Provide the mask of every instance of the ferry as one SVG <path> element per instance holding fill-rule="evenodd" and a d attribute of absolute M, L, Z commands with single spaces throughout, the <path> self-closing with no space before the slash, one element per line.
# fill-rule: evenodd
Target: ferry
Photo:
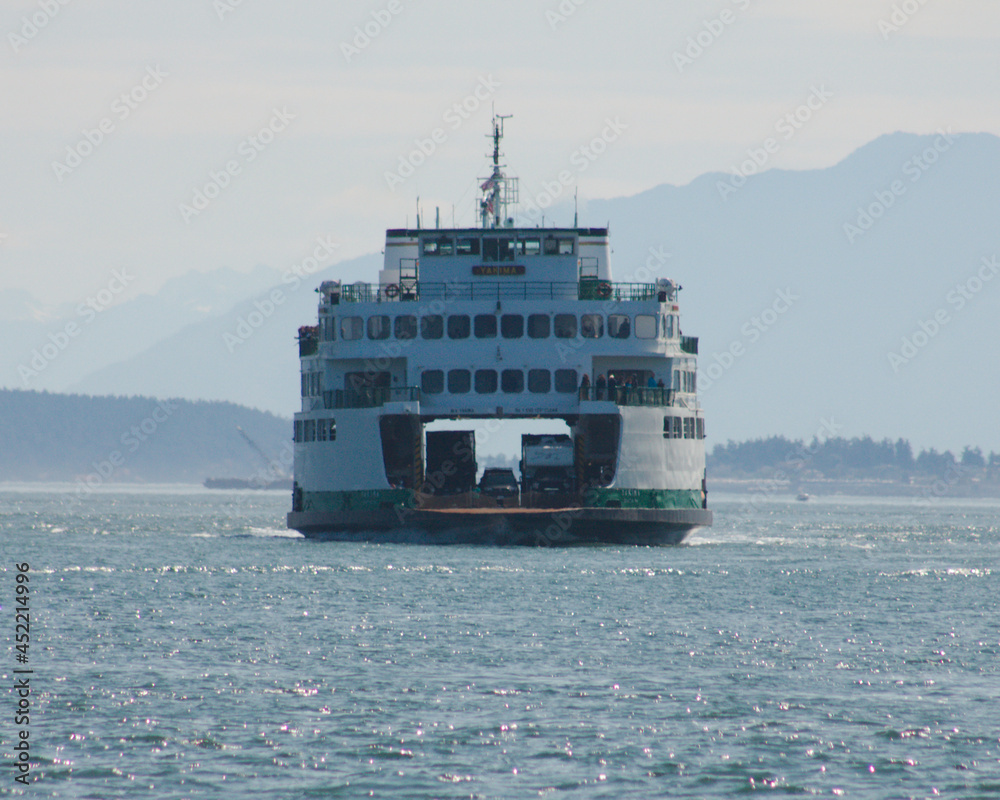
<path fill-rule="evenodd" d="M 698 338 L 681 335 L 677 285 L 672 279 L 625 283 L 612 278 L 608 227 L 519 226 L 508 214 L 518 201 L 518 184 L 500 161 L 505 116 L 495 116 L 492 125 L 492 172 L 481 183 L 476 227 L 422 227 L 418 213 L 415 227 L 388 229 L 379 283 L 324 281 L 319 287 L 318 323 L 299 328 L 302 407 L 294 418 L 294 484 L 288 527 L 310 538 L 357 541 L 553 546 L 576 545 L 674 545 L 713 520 L 707 504 L 703 415 L 696 393 Z M 552 431 L 523 435 L 519 484 L 489 471 L 493 488 L 478 485 L 474 421 L 495 420 L 550 420 Z"/>

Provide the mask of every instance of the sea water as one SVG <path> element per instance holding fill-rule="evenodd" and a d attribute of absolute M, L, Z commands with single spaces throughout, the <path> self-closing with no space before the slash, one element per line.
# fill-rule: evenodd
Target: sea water
<path fill-rule="evenodd" d="M 286 494 L 161 487 L 79 493 L 63 486 L 0 487 L 0 594 L 6 647 L 0 658 L 6 687 L 30 668 L 29 723 L 15 724 L 20 696 L 10 687 L 0 700 L 1 794 L 69 798 L 290 798 L 333 797 L 433 798 L 699 798 L 765 794 L 893 798 L 1000 797 L 1000 502 L 978 501 L 712 497 L 716 524 L 672 548 L 511 549 L 317 543 L 285 531 Z M 15 614 L 18 564 L 27 565 L 31 625 L 26 661 L 16 662 Z M 31 786 L 19 784 L 15 744 L 29 728 Z"/>

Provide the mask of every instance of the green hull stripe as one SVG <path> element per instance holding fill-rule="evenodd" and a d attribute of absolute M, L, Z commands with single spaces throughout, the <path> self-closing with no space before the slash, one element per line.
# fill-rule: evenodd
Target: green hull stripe
<path fill-rule="evenodd" d="M 584 507 L 603 508 L 652 509 L 702 509 L 702 492 L 698 490 L 612 489 L 593 489 L 587 492 L 583 502 Z M 319 492 L 302 492 L 302 511 L 316 511 L 320 512 L 358 510 L 364 511 L 400 507 L 416 507 L 415 492 L 407 489 L 389 489 Z"/>
<path fill-rule="evenodd" d="M 701 490 L 611 489 L 592 489 L 586 493 L 584 505 L 588 507 L 608 508 L 653 509 L 701 509 L 703 500 Z"/>
<path fill-rule="evenodd" d="M 310 511 L 375 510 L 398 507 L 415 507 L 414 493 L 407 489 L 388 489 L 386 490 L 368 490 L 317 492 L 302 492 L 302 511 Z"/>

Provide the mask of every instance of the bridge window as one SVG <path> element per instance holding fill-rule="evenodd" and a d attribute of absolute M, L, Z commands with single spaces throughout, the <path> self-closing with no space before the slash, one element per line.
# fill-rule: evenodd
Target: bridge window
<path fill-rule="evenodd" d="M 504 393 L 521 393 L 524 389 L 524 375 L 522 370 L 503 370 L 501 377 L 501 388 Z"/>
<path fill-rule="evenodd" d="M 514 240 L 507 237 L 483 237 L 483 261 L 514 261 Z"/>
<path fill-rule="evenodd" d="M 550 337 L 551 319 L 547 314 L 533 314 L 528 316 L 528 334 L 530 338 L 538 339 Z"/>
<path fill-rule="evenodd" d="M 364 323 L 362 317 L 345 317 L 341 319 L 341 338 L 345 340 L 357 340 L 362 338 L 363 334 Z"/>
<path fill-rule="evenodd" d="M 456 255 L 478 255 L 480 252 L 480 242 L 477 236 L 473 238 L 458 238 L 456 244 Z"/>
<path fill-rule="evenodd" d="M 682 437 L 682 417 L 673 417 L 672 420 L 673 420 L 671 428 L 672 438 L 677 439 Z"/>
<path fill-rule="evenodd" d="M 497 335 L 497 320 L 495 315 L 476 315 L 474 321 L 474 330 L 476 338 L 495 338 Z"/>
<path fill-rule="evenodd" d="M 412 315 L 403 315 L 395 318 L 395 338 L 402 340 L 410 340 L 417 338 L 417 324 L 416 317 Z"/>
<path fill-rule="evenodd" d="M 683 438 L 687 439 L 691 439 L 695 438 L 695 434 L 694 417 L 685 417 L 683 425 Z"/>
<path fill-rule="evenodd" d="M 470 319 L 468 315 L 450 315 L 447 322 L 448 336 L 451 339 L 464 339 L 469 337 L 470 333 Z"/>
<path fill-rule="evenodd" d="M 655 339 L 657 336 L 657 317 L 653 315 L 637 315 L 635 321 L 635 333 L 637 338 L 642 339 Z"/>
<path fill-rule="evenodd" d="M 604 326 L 603 317 L 599 314 L 583 314 L 581 317 L 581 330 L 583 338 L 601 338 L 604 333 Z"/>
<path fill-rule="evenodd" d="M 452 394 L 464 394 L 469 392 L 471 380 L 470 371 L 466 369 L 456 369 L 448 371 L 448 391 Z"/>
<path fill-rule="evenodd" d="M 705 437 L 704 418 L 698 417 L 700 418 L 696 418 L 696 439 L 704 439 Z"/>
<path fill-rule="evenodd" d="M 526 239 L 521 242 L 520 252 L 529 256 L 541 254 L 541 240 L 537 238 L 533 238 L 531 239 Z"/>
<path fill-rule="evenodd" d="M 539 394 L 551 392 L 551 375 L 548 369 L 532 369 L 528 371 L 528 388 L 529 392 Z"/>
<path fill-rule="evenodd" d="M 573 255 L 575 248 L 575 243 L 573 238 L 569 237 L 557 237 L 549 234 L 544 241 L 544 253 L 547 255 Z"/>
<path fill-rule="evenodd" d="M 435 238 L 428 238 L 422 241 L 422 251 L 424 255 L 437 256 L 449 256 L 454 254 L 455 250 L 454 240 L 451 237 L 443 236 Z"/>
<path fill-rule="evenodd" d="M 503 315 L 501 318 L 501 333 L 504 338 L 522 338 L 524 331 L 524 319 L 522 315 Z"/>
<path fill-rule="evenodd" d="M 610 314 L 607 319 L 608 325 L 608 334 L 610 338 L 627 339 L 630 334 L 630 318 L 626 315 Z"/>
<path fill-rule="evenodd" d="M 442 370 L 427 370 L 422 373 L 421 378 L 421 389 L 424 394 L 439 394 L 443 392 L 444 388 L 444 374 Z"/>
<path fill-rule="evenodd" d="M 374 340 L 388 339 L 390 332 L 390 326 L 389 317 L 385 315 L 376 315 L 369 318 L 367 322 L 368 338 Z"/>
<path fill-rule="evenodd" d="M 477 370 L 475 373 L 475 391 L 479 394 L 491 394 L 497 392 L 498 382 L 498 376 L 495 370 L 490 369 L 488 370 Z"/>
<path fill-rule="evenodd" d="M 556 314 L 554 320 L 554 329 L 556 338 L 576 338 L 578 329 L 576 316 L 572 314 Z"/>
<path fill-rule="evenodd" d="M 441 315 L 428 315 L 421 318 L 420 322 L 422 339 L 441 339 L 443 335 L 443 319 Z"/>
<path fill-rule="evenodd" d="M 578 374 L 576 370 L 572 369 L 559 369 L 555 371 L 555 388 L 556 392 L 570 394 L 575 393 L 578 385 Z"/>

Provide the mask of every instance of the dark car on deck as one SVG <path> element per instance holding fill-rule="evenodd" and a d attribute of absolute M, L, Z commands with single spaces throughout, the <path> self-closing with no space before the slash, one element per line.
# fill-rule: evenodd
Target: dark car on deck
<path fill-rule="evenodd" d="M 484 472 L 479 484 L 479 488 L 482 495 L 493 497 L 498 499 L 517 498 L 519 494 L 519 488 L 513 470 L 508 468 L 488 468 Z"/>

